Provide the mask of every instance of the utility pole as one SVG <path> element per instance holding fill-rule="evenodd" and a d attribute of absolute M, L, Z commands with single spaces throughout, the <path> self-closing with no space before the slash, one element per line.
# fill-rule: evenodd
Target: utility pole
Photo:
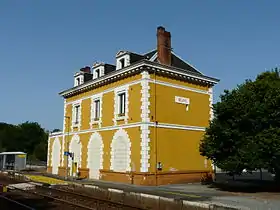
<path fill-rule="evenodd" d="M 69 163 L 68 165 L 69 159 L 68 161 L 69 156 L 68 158 L 69 154 L 69 140 L 70 124 L 70 118 L 69 116 L 65 116 L 65 118 L 66 118 L 68 122 L 67 124 L 68 124 L 67 128 L 67 132 L 66 145 L 66 171 L 65 178 L 68 179 L 68 167 Z"/>

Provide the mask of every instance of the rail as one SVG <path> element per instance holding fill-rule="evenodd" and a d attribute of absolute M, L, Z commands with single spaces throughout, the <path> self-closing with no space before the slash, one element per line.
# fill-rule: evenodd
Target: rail
<path fill-rule="evenodd" d="M 21 207 L 22 209 L 35 210 L 35 209 L 31 207 L 16 201 L 7 197 L 3 195 L 0 195 L 0 199 L 7 201 L 9 203 L 11 203 L 17 206 L 17 207 Z"/>
<path fill-rule="evenodd" d="M 112 201 L 104 198 L 98 198 L 82 193 L 75 192 L 67 190 L 55 188 L 51 188 L 44 186 L 36 186 L 36 189 L 39 190 L 44 191 L 47 193 L 52 193 L 53 196 L 55 191 L 56 195 L 55 196 L 67 198 L 68 195 L 68 199 L 75 200 L 78 202 L 82 202 L 83 203 L 87 206 L 91 206 L 98 203 L 98 207 L 99 206 L 103 204 L 112 206 L 116 207 L 127 208 L 138 210 L 143 210 L 145 209 L 134 206 L 128 205 L 127 204 L 115 201 Z"/>
<path fill-rule="evenodd" d="M 87 206 L 73 202 L 66 200 L 62 199 L 49 195 L 45 194 L 30 190 L 24 190 L 19 188 L 15 188 L 14 186 L 13 190 L 15 190 L 30 194 L 36 195 L 47 199 L 51 199 L 57 201 L 61 203 L 63 203 L 73 206 L 78 207 L 83 209 L 94 210 L 96 209 L 92 208 L 91 208 Z M 32 209 L 34 209 L 33 207 Z"/>

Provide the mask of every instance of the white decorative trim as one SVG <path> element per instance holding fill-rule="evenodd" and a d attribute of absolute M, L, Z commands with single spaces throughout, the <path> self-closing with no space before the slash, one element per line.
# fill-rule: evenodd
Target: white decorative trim
<path fill-rule="evenodd" d="M 171 83 L 163 81 L 161 81 L 157 79 L 155 84 L 159 84 L 164 86 L 171 87 L 175 88 L 189 91 L 198 93 L 203 94 L 209 95 L 209 91 L 199 89 L 195 88 L 193 88 L 181 85 L 178 85 Z M 148 80 L 146 79 L 138 79 L 140 80 L 136 80 L 130 83 L 125 84 L 129 86 L 130 86 L 138 84 L 141 84 L 143 80 Z M 87 96 L 80 98 L 81 99 L 75 101 L 67 102 L 67 105 L 70 104 L 76 103 L 82 100 L 85 100 L 90 98 L 93 96 Z M 117 88 L 113 87 L 115 88 L 110 88 L 106 90 L 102 91 L 103 94 L 111 92 L 115 90 Z M 155 82 L 153 79 L 148 79 L 149 82 L 154 84 Z"/>
<path fill-rule="evenodd" d="M 120 86 L 122 87 L 115 88 L 114 93 L 114 117 L 113 119 L 114 125 L 117 125 L 117 121 L 120 120 L 124 120 L 126 125 L 128 122 L 128 118 L 129 118 L 128 114 L 129 110 L 129 95 L 128 91 L 129 89 L 129 85 L 124 85 L 126 86 Z M 123 116 L 118 116 L 119 104 L 118 95 L 124 92 L 125 94 L 125 115 Z"/>
<path fill-rule="evenodd" d="M 103 97 L 103 93 L 99 93 L 101 94 L 96 94 L 91 97 L 91 108 L 90 123 L 90 127 L 93 128 L 93 124 L 97 124 L 99 125 L 99 129 L 102 125 L 102 105 Z M 94 112 L 95 114 L 94 102 L 95 100 L 99 100 L 100 102 L 100 115 L 98 121 L 94 120 Z"/>
<path fill-rule="evenodd" d="M 214 117 L 213 108 L 213 91 L 212 87 L 208 89 L 210 90 L 208 91 L 209 95 L 209 111 L 210 121 L 212 121 Z"/>
<path fill-rule="evenodd" d="M 150 88 L 148 79 L 150 79 L 150 76 L 148 72 L 146 71 L 145 71 L 141 73 L 142 75 L 141 88 L 142 86 L 141 93 L 141 116 L 142 122 L 150 122 L 150 116 L 149 118 L 150 110 L 150 91 L 149 93 Z"/>
<path fill-rule="evenodd" d="M 66 131 L 66 122 L 67 118 L 64 116 L 66 116 L 67 104 L 66 106 L 66 101 L 64 98 L 64 110 L 63 125 L 63 133 L 67 132 Z M 63 135 L 62 140 L 62 152 L 61 157 L 62 155 L 61 159 L 62 157 L 62 162 L 61 166 L 64 166 L 64 159 L 65 143 L 65 135 Z M 68 120 L 69 122 L 70 124 L 70 120 Z"/>
<path fill-rule="evenodd" d="M 140 171 L 143 172 L 148 172 L 148 170 L 150 166 L 149 160 L 150 160 L 150 141 L 150 136 L 149 138 L 150 132 L 149 125 L 145 124 L 147 125 L 141 125 L 141 166 Z"/>
<path fill-rule="evenodd" d="M 177 88 L 175 89 L 180 89 L 193 92 L 204 94 L 208 95 L 210 93 L 206 90 L 200 90 L 202 89 L 188 87 L 187 85 L 179 85 L 163 81 L 157 79 L 155 83 L 155 80 L 151 79 L 149 79 L 149 82 L 154 84 L 154 83 L 165 86 L 170 87 Z"/>
<path fill-rule="evenodd" d="M 123 129 L 122 128 L 115 132 L 115 133 L 112 140 L 111 147 L 111 157 L 110 161 L 111 165 L 110 166 L 110 170 L 122 172 L 131 171 L 131 141 L 130 141 L 128 133 Z M 118 169 L 116 165 L 115 159 L 115 155 L 114 151 L 116 147 L 120 140 L 120 139 L 126 141 L 127 147 L 128 147 L 126 153 L 126 167 L 125 171 L 121 170 Z"/>
<path fill-rule="evenodd" d="M 205 131 L 205 127 L 193 126 L 182 125 L 176 124 L 160 123 L 159 122 L 156 126 L 154 123 L 152 123 L 149 125 L 153 127 L 155 126 L 159 128 L 163 128 L 178 129 L 185 130 L 200 131 Z"/>
<path fill-rule="evenodd" d="M 82 161 L 82 146 L 79 135 L 76 134 L 72 137 L 69 148 L 69 152 L 74 152 L 74 160 L 75 162 L 75 158 L 79 157 L 78 158 L 78 167 L 81 167 Z M 76 153 L 75 155 L 75 150 L 77 150 L 73 147 L 76 145 L 74 143 L 75 141 L 80 148 L 79 149 L 78 156 Z M 71 168 L 72 163 L 72 159 L 71 159 L 68 157 L 69 158 L 68 165 L 70 167 L 70 171 L 72 170 L 72 166 Z"/>
<path fill-rule="evenodd" d="M 54 174 L 58 174 L 58 168 L 60 165 L 61 145 L 59 138 L 60 137 L 56 137 L 53 141 L 52 148 L 52 162 L 51 160 L 52 172 Z M 58 150 L 59 154 L 57 155 L 56 153 Z M 56 159 L 53 158 L 56 157 Z"/>
<path fill-rule="evenodd" d="M 51 154 L 50 149 L 50 138 L 51 138 L 49 135 L 48 142 L 48 146 L 47 153 L 48 151 L 47 156 L 47 166 L 51 166 L 50 157 Z"/>
<path fill-rule="evenodd" d="M 141 83 L 142 88 L 141 91 L 142 96 L 141 99 L 141 118 L 144 123 L 150 122 L 150 115 L 149 117 L 150 111 L 150 91 L 149 93 L 150 88 L 148 79 L 150 79 L 150 74 L 146 71 L 144 71 L 140 74 L 142 74 L 142 79 L 143 79 Z M 143 172 L 148 172 L 148 168 L 150 167 L 149 159 L 150 159 L 149 151 L 150 153 L 150 145 L 149 147 L 150 140 L 149 136 L 150 132 L 148 123 L 147 124 L 141 125 L 141 166 L 140 171 Z"/>
<path fill-rule="evenodd" d="M 95 131 L 105 131 L 121 129 L 139 127 L 141 127 L 141 125 L 148 125 L 153 127 L 155 126 L 153 122 L 149 122 L 145 123 L 141 122 L 135 122 L 137 123 L 132 123 L 124 124 L 113 126 L 109 126 L 98 128 L 81 130 L 81 131 L 70 132 L 69 135 L 80 134 L 87 133 L 91 133 Z M 164 128 L 177 129 L 184 130 L 201 131 L 205 131 L 206 128 L 205 127 L 195 126 L 182 125 L 176 124 L 162 123 L 158 123 L 157 127 L 160 128 Z"/>
<path fill-rule="evenodd" d="M 73 132 L 73 128 L 76 128 L 77 126 L 78 130 L 80 130 L 82 118 L 82 100 L 79 100 L 74 103 L 72 103 L 72 123 L 71 128 Z M 75 106 L 80 106 L 80 109 L 78 119 L 78 124 L 75 124 Z"/>
<path fill-rule="evenodd" d="M 99 170 L 102 169 L 103 169 L 103 158 L 104 150 L 104 146 L 103 142 L 102 137 L 98 132 L 94 132 L 91 136 L 89 141 L 88 143 L 87 152 L 88 150 L 87 155 L 87 169 L 88 167 L 90 171 L 91 170 L 90 163 L 92 161 L 92 157 L 90 152 L 91 146 L 91 145 L 96 142 L 93 141 L 98 141 L 99 144 L 100 142 L 100 152 L 99 150 L 100 157 Z M 99 179 L 100 177 L 100 173 L 98 178 Z M 91 172 L 92 171 L 88 172 L 91 173 Z M 91 176 L 90 178 L 92 178 Z M 99 174 L 99 171 L 98 172 Z"/>

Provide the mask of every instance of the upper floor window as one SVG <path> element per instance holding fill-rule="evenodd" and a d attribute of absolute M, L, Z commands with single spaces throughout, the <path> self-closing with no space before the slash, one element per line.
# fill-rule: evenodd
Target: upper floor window
<path fill-rule="evenodd" d="M 114 90 L 115 94 L 114 99 L 114 117 L 113 121 L 116 126 L 118 120 L 124 120 L 124 123 L 128 123 L 129 115 L 128 117 L 129 111 L 129 100 L 128 102 L 129 94 L 129 87 L 128 85 L 124 85 L 126 86 L 119 87 Z"/>
<path fill-rule="evenodd" d="M 74 105 L 73 110 L 73 123 L 74 125 L 78 125 L 80 122 L 81 108 L 80 104 L 76 105 Z"/>
<path fill-rule="evenodd" d="M 100 127 L 102 123 L 102 95 L 104 94 L 100 93 L 100 94 L 94 95 L 91 100 L 91 110 L 90 125 L 95 124 L 99 124 Z"/>
<path fill-rule="evenodd" d="M 125 115 L 125 106 L 126 100 L 125 96 L 126 98 L 126 93 L 124 92 L 120 93 L 118 95 L 118 115 L 123 116 Z"/>
<path fill-rule="evenodd" d="M 95 99 L 93 104 L 94 108 L 93 111 L 94 119 L 94 120 L 98 120 L 100 117 L 100 99 L 96 99 L 96 101 Z"/>

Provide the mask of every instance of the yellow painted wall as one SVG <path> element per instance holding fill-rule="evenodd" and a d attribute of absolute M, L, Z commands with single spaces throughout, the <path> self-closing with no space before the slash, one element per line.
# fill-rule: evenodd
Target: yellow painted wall
<path fill-rule="evenodd" d="M 129 104 L 128 105 L 128 117 L 129 115 L 128 123 L 139 122 L 141 121 L 141 84 L 137 84 L 129 86 L 128 95 Z M 102 101 L 102 127 L 113 126 L 114 110 L 114 100 L 115 94 L 112 88 L 112 91 L 103 94 Z M 129 79 L 129 78 L 118 81 L 111 84 L 107 85 L 101 87 L 78 95 L 79 96 L 73 96 L 65 101 L 70 101 L 82 99 L 84 97 L 93 95 L 101 93 L 101 92 L 110 88 L 117 87 L 125 84 L 134 80 L 140 79 L 142 75 L 135 75 Z M 91 109 L 91 98 L 87 98 L 82 100 L 81 108 L 82 116 L 82 121 L 80 130 L 85 130 L 90 129 Z M 72 117 L 72 105 L 70 102 L 66 107 L 66 113 L 65 115 L 70 117 L 70 129 L 71 131 Z M 68 126 L 68 119 L 65 119 L 66 123 L 65 132 L 67 132 Z M 124 124 L 124 121 L 120 121 L 116 124 Z M 74 127 L 73 131 L 78 131 L 78 129 Z"/>
<path fill-rule="evenodd" d="M 82 117 L 81 128 L 79 129 L 84 130 L 90 129 L 90 124 L 89 124 L 91 117 L 91 99 L 86 99 L 82 101 L 82 105 L 80 106 L 82 106 L 81 111 L 82 109 Z"/>
<path fill-rule="evenodd" d="M 163 171 L 182 170 L 180 171 L 197 170 L 211 170 L 211 162 L 207 160 L 207 165 L 205 168 L 205 158 L 200 155 L 199 150 L 199 144 L 202 137 L 204 133 L 203 131 L 195 131 L 174 129 L 164 128 L 157 128 L 157 162 L 161 162 L 163 166 Z M 151 130 L 151 166 L 150 170 L 151 172 L 155 171 L 156 159 L 156 155 L 155 148 L 156 144 L 155 137 L 155 130 L 154 126 Z"/>
<path fill-rule="evenodd" d="M 102 111 L 102 127 L 105 127 L 113 125 L 114 111 L 114 92 L 108 92 L 110 93 L 103 94 Z"/>
<path fill-rule="evenodd" d="M 150 127 L 151 132 L 150 135 L 150 162 L 151 166 L 148 171 L 154 172 L 156 169 L 156 156 L 157 158 L 157 162 L 161 162 L 163 165 L 163 171 L 179 170 L 183 171 L 192 170 L 202 170 L 211 169 L 211 164 L 208 160 L 206 169 L 205 166 L 205 158 L 200 155 L 199 150 L 199 144 L 201 139 L 204 134 L 204 131 L 181 130 L 174 128 L 158 128 L 156 133 L 154 127 Z M 162 123 L 191 126 L 206 127 L 209 125 L 210 112 L 209 101 L 209 95 L 170 87 L 157 84 L 150 83 L 150 103 L 151 101 L 150 109 L 151 111 L 150 118 L 153 123 L 156 120 L 159 124 Z M 195 88 L 201 90 L 208 91 L 209 87 L 198 85 L 161 76 L 157 76 L 156 79 L 162 81 L 187 87 Z M 184 104 L 175 103 L 175 96 L 185 97 L 190 99 L 190 104 L 187 111 Z M 150 78 L 154 78 L 153 74 Z"/>
<path fill-rule="evenodd" d="M 210 112 L 209 101 L 209 94 L 203 94 L 191 91 L 184 90 L 166 86 L 150 84 L 150 99 L 151 103 L 150 108 L 151 112 L 150 117 L 153 122 L 156 114 L 156 120 L 160 123 L 178 124 L 183 125 L 194 126 L 198 126 L 205 127 L 209 125 Z M 190 104 L 187 112 L 186 110 L 186 105 L 177 103 L 175 103 L 175 96 L 185 97 L 190 99 Z M 186 83 L 185 82 L 185 86 L 194 86 L 194 85 Z M 181 83 L 183 82 L 174 80 L 173 83 Z M 170 78 L 168 82 L 171 82 Z"/>
<path fill-rule="evenodd" d="M 137 122 L 141 122 L 141 104 L 142 106 L 141 97 L 142 97 L 141 90 L 142 89 L 141 84 L 137 84 L 137 85 L 130 86 L 129 89 L 128 93 L 129 95 L 129 102 L 128 106 L 129 112 L 129 117 L 128 122 L 130 123 Z"/>

